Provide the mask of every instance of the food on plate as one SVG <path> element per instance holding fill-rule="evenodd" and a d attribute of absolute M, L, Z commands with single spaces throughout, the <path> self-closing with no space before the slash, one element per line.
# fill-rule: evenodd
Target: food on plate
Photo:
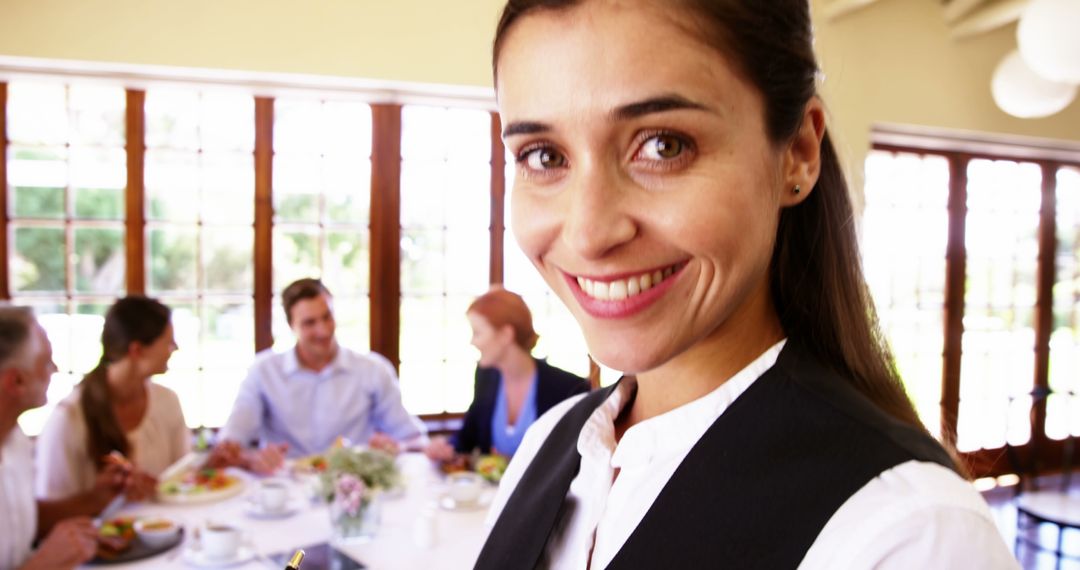
<path fill-rule="evenodd" d="M 295 471 L 305 473 L 322 473 L 327 469 L 328 465 L 326 457 L 320 454 L 316 454 L 295 460 L 293 467 Z"/>
<path fill-rule="evenodd" d="M 482 455 L 476 461 L 474 467 L 475 471 L 487 480 L 494 483 L 498 483 L 501 479 L 508 465 L 508 461 L 506 457 L 502 455 L 493 454 L 491 455 Z"/>
<path fill-rule="evenodd" d="M 228 474 L 224 469 L 210 468 L 202 468 L 187 472 L 178 477 L 165 481 L 159 485 L 159 492 L 163 495 L 169 496 L 184 495 L 196 495 L 214 491 L 221 491 L 242 483 L 238 477 Z"/>
<path fill-rule="evenodd" d="M 119 516 L 102 523 L 98 531 L 98 542 L 97 557 L 103 559 L 115 558 L 129 548 L 136 535 L 134 527 L 136 519 L 130 516 Z"/>

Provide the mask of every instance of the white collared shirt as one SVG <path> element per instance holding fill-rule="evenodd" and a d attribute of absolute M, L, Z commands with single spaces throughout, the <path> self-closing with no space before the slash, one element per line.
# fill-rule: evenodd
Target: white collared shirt
<path fill-rule="evenodd" d="M 0 530 L 0 569 L 18 568 L 28 559 L 37 526 L 37 507 L 33 492 L 34 478 L 33 443 L 23 433 L 17 425 L 0 444 Z"/>
<path fill-rule="evenodd" d="M 564 569 L 605 568 L 621 548 L 692 447 L 723 412 L 775 362 L 783 346 L 782 340 L 708 395 L 630 427 L 616 445 L 613 423 L 635 386 L 626 380 L 596 409 L 583 426 L 576 445 L 582 458 L 580 469 L 570 487 L 568 498 L 578 506 L 553 532 L 542 566 Z M 910 461 L 882 473 L 863 487 L 838 509 L 812 545 L 799 568 L 809 570 L 847 568 L 1018 568 L 997 531 L 984 501 L 971 485 L 951 471 L 935 464 Z M 531 427 L 505 474 L 488 516 L 488 525 L 492 526 L 535 454 L 558 421 L 582 396 L 577 396 L 554 407 Z"/>
<path fill-rule="evenodd" d="M 259 353 L 240 389 L 232 411 L 223 431 L 223 437 L 244 443 L 257 439 L 269 443 L 287 443 L 289 456 L 296 457 L 320 453 L 330 447 L 340 435 L 358 445 L 366 443 L 377 430 L 402 441 L 421 438 L 427 433 L 424 424 L 404 410 L 397 378 L 390 361 L 376 353 L 362 354 L 340 346 L 334 361 L 318 372 L 301 367 L 294 349 L 283 352 L 268 350 Z"/>

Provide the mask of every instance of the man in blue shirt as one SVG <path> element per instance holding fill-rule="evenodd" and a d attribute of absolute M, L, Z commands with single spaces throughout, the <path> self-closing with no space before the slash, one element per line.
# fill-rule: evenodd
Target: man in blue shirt
<path fill-rule="evenodd" d="M 421 447 L 427 441 L 425 425 L 403 408 L 396 372 L 387 358 L 375 353 L 362 354 L 340 346 L 336 340 L 331 294 L 318 279 L 301 279 L 289 285 L 281 294 L 287 320 L 297 339 L 296 347 L 285 352 L 263 351 L 259 353 L 240 389 L 232 411 L 223 431 L 224 439 L 245 444 L 255 441 L 276 445 L 292 458 L 324 452 L 340 437 L 393 452 L 401 445 Z"/>

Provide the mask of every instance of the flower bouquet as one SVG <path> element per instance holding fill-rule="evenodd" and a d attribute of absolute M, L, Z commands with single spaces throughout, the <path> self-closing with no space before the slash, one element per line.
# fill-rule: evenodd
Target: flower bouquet
<path fill-rule="evenodd" d="M 345 541 L 369 541 L 377 531 L 379 523 L 381 492 L 400 486 L 401 477 L 393 457 L 379 450 L 359 450 L 344 447 L 331 450 L 326 456 L 326 469 L 319 475 L 321 495 L 328 504 L 335 539 Z"/>

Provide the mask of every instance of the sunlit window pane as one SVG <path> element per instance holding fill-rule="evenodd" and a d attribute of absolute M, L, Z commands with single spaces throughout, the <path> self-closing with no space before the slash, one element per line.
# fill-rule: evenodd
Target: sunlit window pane
<path fill-rule="evenodd" d="M 199 155 L 193 152 L 165 149 L 147 149 L 145 161 L 145 190 L 146 216 L 148 220 L 163 220 L 181 222 L 194 222 L 198 220 L 200 199 L 199 191 L 200 185 Z"/>
<path fill-rule="evenodd" d="M 125 97 L 124 88 L 117 86 L 93 85 L 71 85 L 69 93 L 70 119 L 72 127 L 72 142 L 81 145 L 98 145 L 114 147 L 123 146 L 125 138 Z"/>
<path fill-rule="evenodd" d="M 124 234 L 122 229 L 111 229 L 87 227 L 74 229 L 74 259 L 73 264 L 74 282 L 74 291 L 81 293 L 93 293 L 110 295 L 124 288 L 124 266 L 125 259 Z"/>
<path fill-rule="evenodd" d="M 865 275 L 873 297 L 882 327 L 891 347 L 907 391 L 927 429 L 936 434 L 940 429 L 940 399 L 941 394 L 945 265 L 948 221 L 946 208 L 949 189 L 949 171 L 947 162 L 943 157 L 873 151 L 866 158 L 865 208 L 861 226 L 861 244 Z"/>
<path fill-rule="evenodd" d="M 253 288 L 253 249 L 254 233 L 251 227 L 212 226 L 203 226 L 201 234 L 203 263 L 202 267 L 203 287 L 208 291 L 251 295 Z"/>
<path fill-rule="evenodd" d="M 1053 290 L 1053 315 L 1050 342 L 1049 384 L 1055 394 L 1052 398 L 1055 405 L 1047 409 L 1046 432 L 1051 439 L 1062 439 L 1070 435 L 1080 435 L 1080 376 L 1080 276 L 1080 168 L 1063 168 L 1058 171 L 1056 182 L 1056 212 L 1057 248 L 1055 254 L 1056 269 Z"/>
<path fill-rule="evenodd" d="M 972 160 L 968 168 L 968 192 L 966 225 L 967 273 L 957 446 L 962 451 L 1001 447 L 1007 438 L 1014 444 L 1025 443 L 1028 437 L 1027 406 L 1022 399 L 1031 391 L 1034 359 L 1034 315 L 1038 252 L 1038 230 L 1042 175 L 1037 164 L 1004 161 Z"/>
<path fill-rule="evenodd" d="M 8 83 L 7 132 L 11 144 L 8 149 L 9 247 L 9 275 L 14 303 L 32 306 L 51 340 L 59 370 L 50 383 L 47 405 L 23 415 L 19 423 L 31 436 L 38 433 L 52 409 L 99 360 L 102 315 L 110 302 L 125 291 L 124 192 L 127 182 L 124 131 L 125 92 L 122 87 L 104 83 L 69 85 L 62 83 L 15 81 Z"/>
<path fill-rule="evenodd" d="M 320 274 L 321 259 L 320 252 L 320 236 L 317 231 L 306 228 L 288 228 L 279 226 L 274 229 L 274 246 L 273 250 L 274 280 L 283 287 L 298 279 Z"/>
<path fill-rule="evenodd" d="M 13 187 L 38 188 L 64 188 L 68 186 L 68 147 L 33 147 L 13 145 L 8 150 L 8 184 Z M 55 211 L 50 213 L 56 217 L 64 217 L 64 200 L 57 202 Z M 20 206 L 16 201 L 15 208 L 16 215 Z"/>
<path fill-rule="evenodd" d="M 367 104 L 350 101 L 324 101 L 313 99 L 280 98 L 275 100 L 273 194 L 274 198 L 275 228 L 273 235 L 273 289 L 275 293 L 272 327 L 275 350 L 286 350 L 296 343 L 280 306 L 280 291 L 297 278 L 320 278 L 333 295 L 338 342 L 342 345 L 361 352 L 369 350 L 369 230 L 371 127 L 371 109 Z"/>
<path fill-rule="evenodd" d="M 66 289 L 64 256 L 56 254 L 65 251 L 65 239 L 63 227 L 22 227 L 13 223 L 12 227 L 14 236 L 14 257 L 10 263 L 10 272 L 15 292 L 29 291 L 63 293 Z"/>
<path fill-rule="evenodd" d="M 401 326 L 400 349 L 403 399 L 407 408 L 414 413 L 437 413 L 445 411 L 463 411 L 471 400 L 475 359 L 469 348 L 470 331 L 464 312 L 471 300 L 488 289 L 490 244 L 490 140 L 491 118 L 487 112 L 407 105 L 402 109 L 401 238 Z"/>
<path fill-rule="evenodd" d="M 253 268 L 254 220 L 254 97 L 248 93 L 229 90 L 151 89 L 146 92 L 146 160 L 145 177 L 147 232 L 147 291 L 172 307 L 174 329 L 179 349 L 170 360 L 170 371 L 159 380 L 178 393 L 188 425 L 219 426 L 224 422 L 237 388 L 254 354 Z"/>
<path fill-rule="evenodd" d="M 67 87 L 61 82 L 37 82 L 11 81 L 8 86 L 8 115 L 7 136 L 12 143 L 24 143 L 40 145 L 62 145 L 70 142 L 69 137 L 67 97 Z"/>

